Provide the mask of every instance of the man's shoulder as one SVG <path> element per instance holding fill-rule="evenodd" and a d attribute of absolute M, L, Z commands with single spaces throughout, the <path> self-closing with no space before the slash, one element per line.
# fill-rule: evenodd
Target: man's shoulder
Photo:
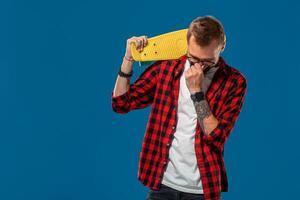
<path fill-rule="evenodd" d="M 151 65 L 149 66 L 154 66 L 159 70 L 166 69 L 170 70 L 174 68 L 174 66 L 178 65 L 178 64 L 183 61 L 180 59 L 171 59 L 169 60 L 161 60 L 153 61 Z"/>
<path fill-rule="evenodd" d="M 241 71 L 234 67 L 227 64 L 226 63 L 226 68 L 227 68 L 229 77 L 231 80 L 235 80 L 240 83 L 243 84 L 247 85 L 245 84 L 247 84 L 247 80 L 246 77 Z"/>

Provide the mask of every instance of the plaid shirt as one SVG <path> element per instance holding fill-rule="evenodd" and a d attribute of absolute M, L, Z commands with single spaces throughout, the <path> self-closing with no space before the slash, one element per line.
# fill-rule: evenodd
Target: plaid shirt
<path fill-rule="evenodd" d="M 148 67 L 130 87 L 126 93 L 115 97 L 112 94 L 112 107 L 115 112 L 120 113 L 126 113 L 135 109 L 140 109 L 152 105 L 152 107 L 143 142 L 138 167 L 138 179 L 146 186 L 154 190 L 159 190 L 164 172 L 168 161 L 168 155 L 176 127 L 180 76 L 183 75 L 184 65 L 187 58 L 184 54 L 181 58 L 175 60 L 157 61 Z M 227 65 L 221 56 L 218 62 L 219 67 L 214 76 L 211 84 L 206 94 L 206 98 L 213 114 L 219 121 L 218 125 L 209 135 L 205 135 L 201 130 L 199 123 L 197 122 L 194 147 L 199 171 L 200 171 L 205 200 L 219 200 L 221 192 L 228 192 L 228 183 L 226 171 L 224 163 L 224 145 L 227 140 L 240 113 L 244 100 L 247 82 L 244 76 L 236 69 Z"/>

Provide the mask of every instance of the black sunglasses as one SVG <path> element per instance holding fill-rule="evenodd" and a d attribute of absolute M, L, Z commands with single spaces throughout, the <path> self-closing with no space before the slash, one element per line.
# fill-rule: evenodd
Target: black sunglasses
<path fill-rule="evenodd" d="M 202 61 L 198 59 L 197 60 L 193 57 L 189 56 L 187 56 L 187 58 L 189 61 L 191 65 L 191 66 L 196 64 L 197 63 L 201 64 L 205 66 L 206 66 L 206 68 L 214 67 L 216 64 L 215 62 L 204 60 Z"/>

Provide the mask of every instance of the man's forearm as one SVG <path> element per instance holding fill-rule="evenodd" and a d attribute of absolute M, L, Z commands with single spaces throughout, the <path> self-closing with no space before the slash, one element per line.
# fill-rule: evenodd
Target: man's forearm
<path fill-rule="evenodd" d="M 205 99 L 201 101 L 193 101 L 194 103 L 195 109 L 197 114 L 197 118 L 201 128 L 204 133 L 204 134 L 208 135 L 216 128 L 218 124 L 218 120 L 216 119 L 212 113 L 208 103 L 206 99 Z"/>
<path fill-rule="evenodd" d="M 114 90 L 113 96 L 119 96 L 127 92 L 129 88 L 130 84 L 130 80 L 129 78 L 125 78 L 118 75 L 115 85 Z M 132 70 L 133 64 L 134 63 L 125 59 L 124 58 L 121 67 L 122 72 L 126 73 L 130 73 Z"/>

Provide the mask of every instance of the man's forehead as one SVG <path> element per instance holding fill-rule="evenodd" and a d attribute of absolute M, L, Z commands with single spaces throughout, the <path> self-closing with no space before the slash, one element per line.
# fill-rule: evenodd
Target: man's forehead
<path fill-rule="evenodd" d="M 208 46 L 202 47 L 198 44 L 196 42 L 194 39 L 194 38 L 191 37 L 190 42 L 188 42 L 188 51 L 190 54 L 192 56 L 196 58 L 205 59 L 209 59 L 214 58 L 216 53 L 218 52 L 220 48 L 220 44 L 215 40 L 212 41 Z"/>

